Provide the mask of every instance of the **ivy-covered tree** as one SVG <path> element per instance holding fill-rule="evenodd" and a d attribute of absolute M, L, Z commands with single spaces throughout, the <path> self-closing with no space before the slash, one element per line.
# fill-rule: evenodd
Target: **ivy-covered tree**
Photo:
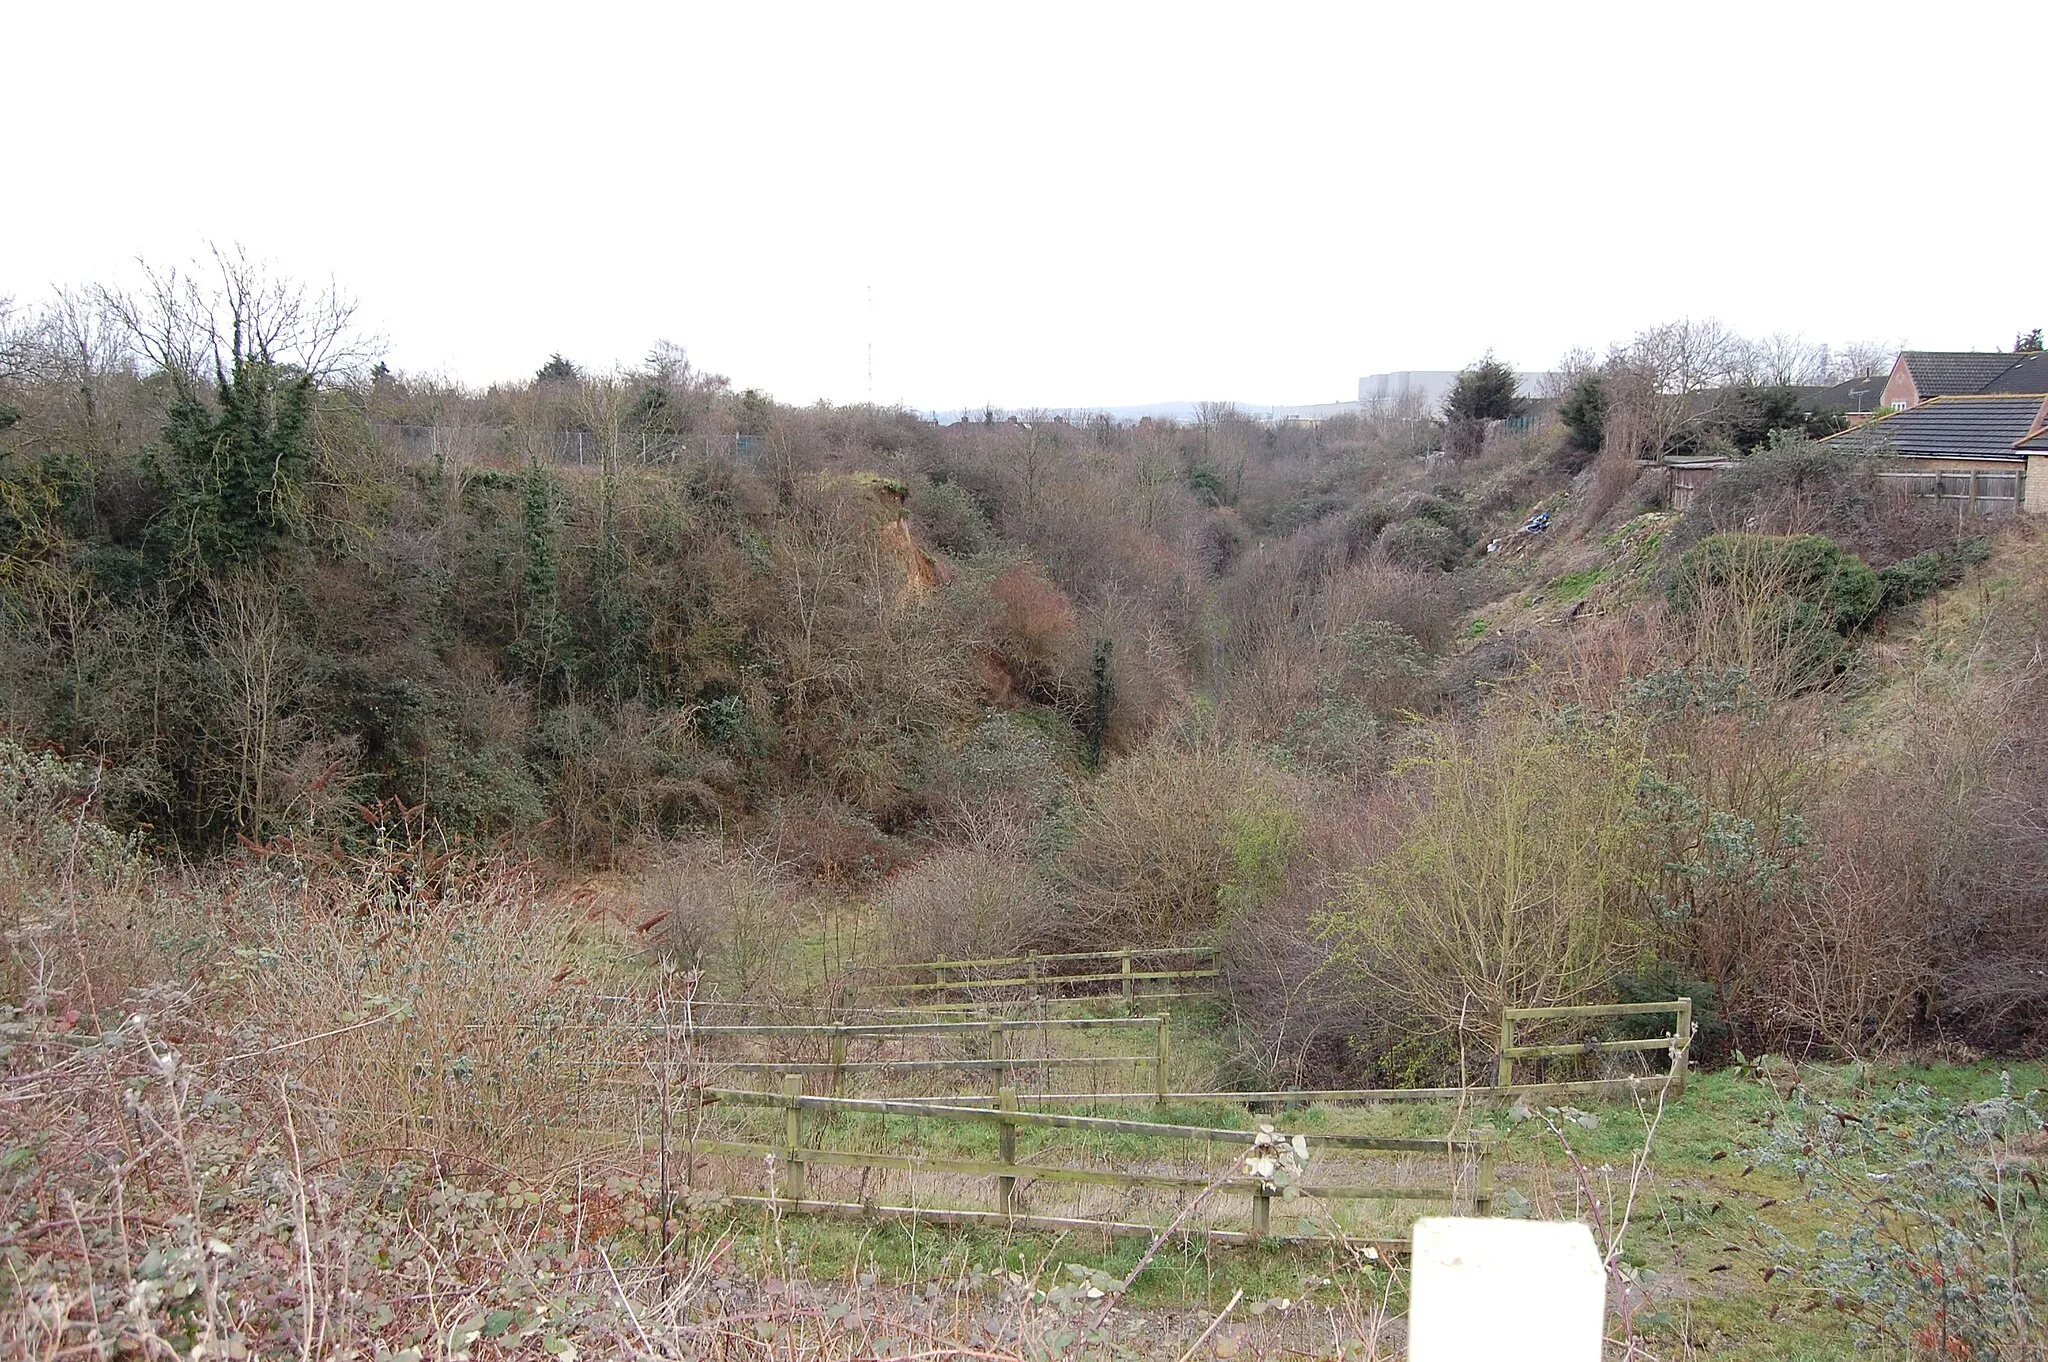
<path fill-rule="evenodd" d="M 156 544 L 187 577 L 221 573 L 260 561 L 296 540 L 304 530 L 307 480 L 313 459 L 310 425 L 317 388 L 311 372 L 276 362 L 260 342 L 253 343 L 237 318 L 226 358 L 217 357 L 211 389 L 178 376 L 169 415 L 151 465 L 167 501 L 151 532 Z"/>
<path fill-rule="evenodd" d="M 510 658 L 526 672 L 537 697 L 544 701 L 559 690 L 571 629 L 561 607 L 559 557 L 553 481 L 545 470 L 537 466 L 528 469 L 524 481 L 523 518 L 525 567 L 522 576 L 524 612 L 518 635 L 508 650 Z"/>

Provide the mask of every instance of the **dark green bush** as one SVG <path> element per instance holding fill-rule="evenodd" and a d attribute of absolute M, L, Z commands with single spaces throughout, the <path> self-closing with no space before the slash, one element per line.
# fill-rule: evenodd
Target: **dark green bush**
<path fill-rule="evenodd" d="M 912 518 L 934 546 L 955 558 L 971 556 L 986 547 L 990 533 L 989 520 L 974 495 L 962 486 L 949 481 L 931 483 L 917 489 L 910 501 Z"/>
<path fill-rule="evenodd" d="M 1967 567 L 1985 561 L 1989 554 L 1989 541 L 1978 537 L 1951 549 L 1930 550 L 1882 569 L 1878 574 L 1883 592 L 1881 609 L 1892 609 L 1921 600 L 1960 580 Z"/>
<path fill-rule="evenodd" d="M 1380 534 L 1378 544 L 1389 560 L 1402 566 L 1450 571 L 1462 558 L 1462 546 L 1456 533 L 1434 520 L 1417 517 L 1390 524 Z"/>
<path fill-rule="evenodd" d="M 1885 592 L 1876 572 L 1823 535 L 1779 536 L 1733 533 L 1708 536 L 1686 551 L 1669 586 L 1669 601 L 1683 614 L 1695 613 L 1717 587 L 1742 595 L 1771 591 L 1790 601 L 1793 613 L 1787 624 L 1801 628 L 1822 628 L 1843 635 L 1866 622 L 1879 608 Z"/>
<path fill-rule="evenodd" d="M 1878 611 L 1885 591 L 1875 571 L 1825 537 L 1817 535 L 1776 536 L 1744 533 L 1711 535 L 1690 547 L 1680 559 L 1667 590 L 1675 613 L 1693 621 L 1708 661 L 1740 666 L 1750 673 L 1752 683 L 1787 693 L 1810 686 L 1841 670 L 1849 650 L 1848 636 Z"/>
<path fill-rule="evenodd" d="M 1589 371 L 1577 380 L 1559 403 L 1558 415 L 1569 435 L 1567 448 L 1579 456 L 1576 460 L 1564 459 L 1565 464 L 1575 464 L 1570 471 L 1584 466 L 1601 449 L 1609 401 L 1600 376 Z"/>

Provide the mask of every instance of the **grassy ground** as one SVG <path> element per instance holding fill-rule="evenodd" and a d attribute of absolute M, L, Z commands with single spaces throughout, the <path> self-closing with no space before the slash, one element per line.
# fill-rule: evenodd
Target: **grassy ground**
<path fill-rule="evenodd" d="M 1102 1113 L 1244 1129 L 1263 1119 L 1309 1139 L 1337 1132 L 1413 1136 L 1488 1125 L 1502 1134 L 1499 1205 L 1505 1213 L 1604 1221 L 1635 1284 L 1616 1297 L 1651 1356 L 1838 1359 L 1856 1348 L 1850 1320 L 1783 1267 L 1788 1250 L 1809 1249 L 1828 1216 L 1786 1172 L 1760 1163 L 1757 1155 L 1798 1089 L 1853 1117 L 1900 1083 L 1921 1085 L 1963 1101 L 1995 1096 L 2004 1071 L 2021 1091 L 2048 1085 L 2048 1071 L 2037 1065 L 1770 1066 L 1696 1075 L 1685 1094 L 1664 1104 L 1590 1100 L 1522 1114 L 1433 1103 L 1311 1108 L 1256 1115 L 1226 1103 L 1180 1104 L 1162 1112 L 1104 1107 Z M 716 1221 L 735 1234 L 735 1254 L 761 1272 L 802 1274 L 814 1281 L 851 1280 L 866 1274 L 899 1287 L 1010 1272 L 1085 1271 L 1122 1281 L 1147 1247 L 1142 1240 L 1109 1241 L 1096 1234 L 1005 1234 L 897 1224 L 856 1224 L 745 1214 Z M 1175 1318 L 1218 1310 L 1236 1293 L 1267 1306 L 1273 1324 L 1284 1299 L 1292 1311 L 1331 1311 L 1377 1304 L 1398 1316 L 1405 1294 L 1400 1274 L 1336 1248 L 1167 1246 L 1135 1281 L 1129 1304 Z M 863 1117 L 831 1132 L 834 1147 L 909 1147 L 974 1156 L 991 1154 L 994 1136 L 985 1129 Z M 1156 1142 L 1120 1135 L 1038 1143 L 1063 1161 L 1136 1168 L 1157 1160 Z M 974 1204 L 974 1187 L 962 1185 L 960 1204 Z"/>

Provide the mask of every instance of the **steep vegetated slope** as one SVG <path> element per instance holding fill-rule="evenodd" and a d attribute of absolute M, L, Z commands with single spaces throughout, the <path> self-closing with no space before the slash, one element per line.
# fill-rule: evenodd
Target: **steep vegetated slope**
<path fill-rule="evenodd" d="M 641 370 L 594 376 L 553 361 L 530 384 L 482 391 L 323 366 L 337 331 L 221 324 L 170 296 L 58 307 L 10 331 L 0 450 L 1 717 L 19 741 L 99 763 L 97 802 L 114 825 L 185 857 L 253 850 L 348 858 L 400 818 L 451 838 L 511 838 L 562 873 L 591 872 L 637 921 L 675 866 L 751 865 L 789 903 L 875 902 L 885 947 L 906 956 L 1214 940 L 1224 945 L 1244 1079 L 1312 1083 L 1445 1074 L 1457 1041 L 1499 1005 L 1692 991 L 1719 1046 L 1860 1050 L 1917 1037 L 2030 1046 L 2038 1025 L 2033 859 L 2011 840 L 2032 821 L 2033 541 L 1898 500 L 1864 467 L 1769 425 L 1773 388 L 1671 398 L 1618 360 L 1578 381 L 1559 425 L 1506 420 L 1512 376 L 1481 365 L 1438 415 L 1402 407 L 1310 426 L 1264 426 L 1221 408 L 1197 424 L 1077 422 L 1040 412 L 939 426 L 895 410 L 784 407 L 658 351 Z M 1658 510 L 1662 476 L 1636 459 L 1665 446 L 1754 451 L 1681 516 Z M 709 929 L 676 905 L 665 928 L 701 954 Z M 946 900 L 1016 903 L 1017 911 L 934 912 Z"/>
<path fill-rule="evenodd" d="M 2048 1022 L 2048 734 L 2041 655 L 2048 550 L 2032 526 L 1962 520 L 1892 494 L 1871 467 L 1827 452 L 1775 388 L 1656 379 L 1648 340 L 1575 381 L 1555 423 L 1521 421 L 1511 376 L 1476 369 L 1444 415 L 1399 407 L 1310 426 L 1264 426 L 1222 408 L 1187 426 L 1020 414 L 940 426 L 896 410 L 785 407 L 658 351 L 637 371 L 586 376 L 558 358 L 527 384 L 477 391 L 338 363 L 340 331 L 303 306 L 214 319 L 175 287 L 143 300 L 79 295 L 0 334 L 0 856 L 10 1080 L 6 1248 L 36 1281 L 20 1339 L 41 1344 L 98 1323 L 104 1290 L 129 1291 L 133 1334 L 229 1329 L 220 1300 L 321 1301 L 243 1321 L 286 1351 L 376 1333 L 373 1298 L 405 1339 L 449 1338 L 397 1265 L 360 1258 L 362 1245 L 429 1242 L 466 1281 L 502 1278 L 502 1217 L 532 1215 L 514 1321 L 545 1342 L 548 1309 L 608 1320 L 583 1235 L 638 1234 L 651 1217 L 645 1170 L 537 1193 L 570 1130 L 639 1128 L 590 1065 L 646 1069 L 646 1056 L 526 1038 L 531 1018 L 692 1000 L 823 1006 L 851 963 L 1204 942 L 1220 948 L 1223 994 L 1212 1033 L 1187 1038 L 1205 1084 L 1265 1088 L 1460 1081 L 1505 1006 L 1692 996 L 1702 1057 L 2037 1050 Z M 1678 448 L 1739 456 L 1683 515 L 1669 511 L 1652 457 Z M 156 1161 L 188 1170 L 176 1217 L 129 1263 L 124 1188 L 164 1198 Z M 43 1246 L 69 1204 L 85 1258 L 59 1272 Z M 280 1231 L 315 1250 L 274 1262 Z M 640 1277 L 643 1307 L 681 1299 Z"/>

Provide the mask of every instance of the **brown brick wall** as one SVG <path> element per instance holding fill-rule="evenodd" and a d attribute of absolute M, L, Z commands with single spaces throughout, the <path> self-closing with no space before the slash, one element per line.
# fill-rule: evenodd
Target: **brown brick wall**
<path fill-rule="evenodd" d="M 1916 405 L 1920 399 L 1904 358 L 1900 356 L 1895 362 L 1894 368 L 1880 399 L 1880 408 L 1888 408 Z"/>

